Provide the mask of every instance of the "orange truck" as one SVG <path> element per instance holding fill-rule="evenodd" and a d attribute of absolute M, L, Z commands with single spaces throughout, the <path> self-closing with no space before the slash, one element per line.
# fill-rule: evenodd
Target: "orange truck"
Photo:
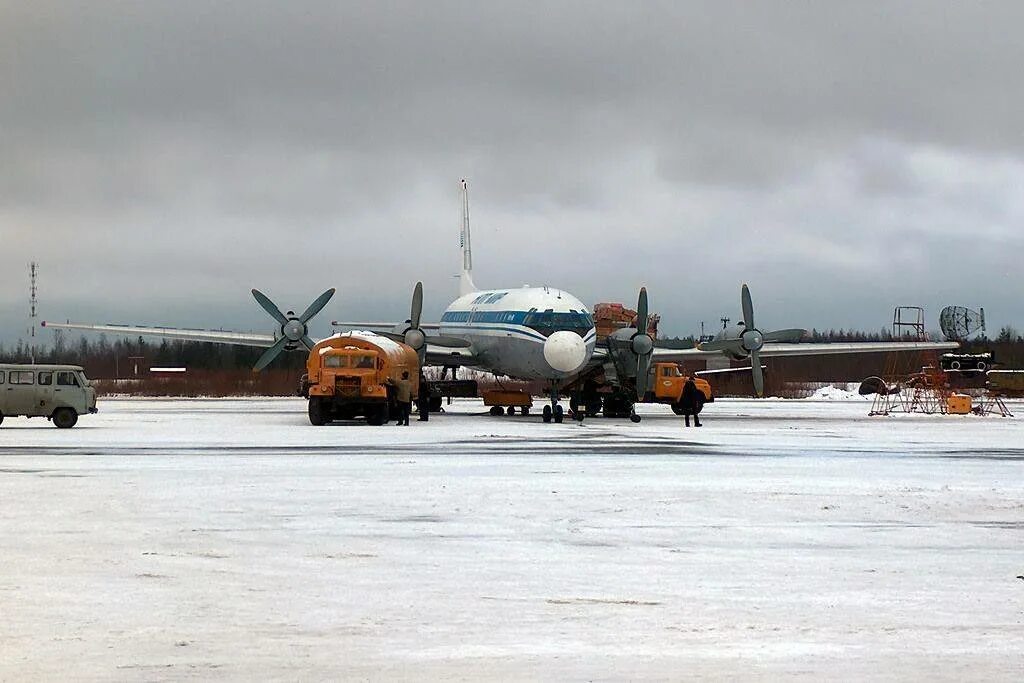
<path fill-rule="evenodd" d="M 653 364 L 653 382 L 648 386 L 652 386 L 644 398 L 643 403 L 659 403 L 671 405 L 673 412 L 677 415 L 683 415 L 681 400 L 684 385 L 688 377 L 681 372 L 677 363 L 659 362 Z M 710 383 L 699 377 L 693 377 L 694 383 L 704 397 L 697 407 L 697 413 L 701 411 L 703 404 L 715 401 Z"/>
<path fill-rule="evenodd" d="M 307 372 L 300 381 L 300 394 L 308 399 L 308 413 L 311 424 L 319 426 L 335 420 L 348 420 L 362 416 L 370 426 L 385 424 L 397 407 L 393 387 L 407 371 L 414 397 L 418 395 L 420 372 L 419 361 L 416 351 L 407 345 L 376 335 L 363 333 L 345 333 L 332 336 L 317 343 L 310 352 L 307 364 Z"/>

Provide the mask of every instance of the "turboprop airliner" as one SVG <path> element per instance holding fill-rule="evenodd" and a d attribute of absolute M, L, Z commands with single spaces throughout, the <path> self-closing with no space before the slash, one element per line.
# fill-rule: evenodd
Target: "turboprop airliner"
<path fill-rule="evenodd" d="M 350 335 L 375 334 L 408 344 L 418 352 L 422 365 L 450 368 L 467 367 L 517 379 L 545 381 L 551 402 L 543 408 L 544 421 L 562 422 L 564 413 L 559 401 L 563 386 L 579 384 L 579 380 L 597 371 L 641 400 L 648 390 L 652 365 L 655 361 L 679 361 L 699 356 L 722 355 L 735 360 L 750 360 L 756 394 L 763 395 L 762 358 L 799 355 L 836 354 L 957 348 L 955 343 L 911 342 L 796 344 L 806 331 L 797 328 L 762 333 L 754 324 L 753 305 L 747 284 L 741 289 L 742 325 L 721 332 L 714 340 L 690 349 L 658 349 L 648 331 L 648 304 L 646 288 L 639 289 L 636 327 L 617 330 L 598 344 L 593 317 L 586 304 L 568 292 L 554 287 L 527 287 L 481 290 L 474 284 L 467 184 L 462 180 L 462 203 L 460 296 L 446 308 L 438 323 L 422 323 L 423 286 L 418 282 L 414 288 L 410 316 L 405 322 L 333 322 Z M 263 347 L 267 349 L 253 368 L 258 371 L 270 364 L 282 351 L 313 347 L 316 342 L 308 336 L 308 322 L 326 306 L 336 291 L 326 290 L 300 315 L 284 313 L 264 294 L 253 288 L 253 297 L 278 323 L 272 334 L 156 327 L 43 322 L 46 327 Z M 583 411 L 574 411 L 574 419 L 582 420 Z"/>

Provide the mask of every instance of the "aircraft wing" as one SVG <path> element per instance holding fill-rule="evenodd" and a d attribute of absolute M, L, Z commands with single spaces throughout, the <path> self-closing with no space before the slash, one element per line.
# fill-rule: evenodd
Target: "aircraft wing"
<path fill-rule="evenodd" d="M 867 353 L 908 352 L 932 350 L 947 351 L 959 348 L 959 344 L 955 342 L 839 342 L 835 343 L 767 343 L 760 349 L 761 358 L 819 355 L 833 355 Z M 720 355 L 721 351 L 704 350 L 698 347 L 686 349 L 655 348 L 652 355 L 652 361 L 668 362 Z"/>
<path fill-rule="evenodd" d="M 440 346 L 428 343 L 427 345 L 425 363 L 426 366 L 449 367 L 474 367 L 480 364 L 479 358 L 474 354 L 470 348 L 455 348 Z"/>
<path fill-rule="evenodd" d="M 410 321 L 400 322 L 360 322 L 338 321 L 331 321 L 332 327 L 338 328 L 358 330 L 376 330 L 380 329 L 387 330 L 393 330 L 396 328 L 408 327 Z M 422 329 L 440 329 L 440 323 L 422 323 L 418 326 Z"/>
<path fill-rule="evenodd" d="M 102 325 L 71 323 L 56 323 L 43 321 L 41 325 L 46 328 L 90 331 L 129 336 L 148 336 L 186 341 L 223 343 L 266 348 L 274 345 L 277 340 L 272 334 L 263 334 L 251 332 L 236 332 L 220 330 L 208 330 L 124 325 Z"/>

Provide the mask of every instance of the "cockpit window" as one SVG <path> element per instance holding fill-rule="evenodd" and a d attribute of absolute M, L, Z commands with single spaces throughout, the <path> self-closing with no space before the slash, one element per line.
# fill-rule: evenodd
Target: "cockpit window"
<path fill-rule="evenodd" d="M 592 316 L 586 313 L 562 312 L 555 312 L 549 310 L 542 312 L 531 312 L 526 315 L 523 324 L 539 332 L 546 337 L 557 331 L 566 330 L 575 332 L 581 336 L 585 336 L 594 326 L 594 322 Z"/>

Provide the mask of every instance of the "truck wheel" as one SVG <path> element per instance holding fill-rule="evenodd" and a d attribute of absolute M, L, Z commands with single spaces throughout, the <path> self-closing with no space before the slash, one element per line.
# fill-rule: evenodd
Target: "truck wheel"
<path fill-rule="evenodd" d="M 322 400 L 316 397 L 311 397 L 308 402 L 308 415 L 310 423 L 314 426 L 320 426 L 324 425 L 326 421 L 324 413 L 324 408 Z"/>
<path fill-rule="evenodd" d="M 675 415 L 680 416 L 684 415 L 685 412 L 681 403 L 676 402 L 671 404 L 672 411 Z"/>
<path fill-rule="evenodd" d="M 531 409 L 527 406 L 522 406 L 521 409 L 521 415 L 525 416 L 529 415 Z"/>
<path fill-rule="evenodd" d="M 368 425 L 375 426 L 381 426 L 389 421 L 389 413 L 388 406 L 385 404 L 375 409 L 371 407 L 366 411 L 366 419 Z"/>
<path fill-rule="evenodd" d="M 585 413 L 587 417 L 595 417 L 602 411 L 602 401 L 600 397 L 592 400 L 587 401 L 585 405 Z"/>
<path fill-rule="evenodd" d="M 506 414 L 509 416 L 513 416 L 515 413 L 515 408 L 512 406 L 508 406 L 506 410 Z"/>
<path fill-rule="evenodd" d="M 504 409 L 500 406 L 492 406 L 489 411 L 491 416 L 500 416 L 504 414 Z"/>
<path fill-rule="evenodd" d="M 59 428 L 66 429 L 74 427 L 77 422 L 78 417 L 76 412 L 70 408 L 59 408 L 53 413 L 52 418 L 54 424 Z"/>

